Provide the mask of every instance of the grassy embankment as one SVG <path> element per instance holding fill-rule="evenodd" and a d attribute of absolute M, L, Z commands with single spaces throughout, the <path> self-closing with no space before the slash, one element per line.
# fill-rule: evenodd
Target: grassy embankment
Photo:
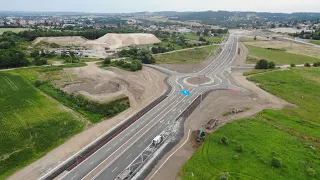
<path fill-rule="evenodd" d="M 168 64 L 187 63 L 199 63 L 206 59 L 209 55 L 210 56 L 217 47 L 218 46 L 207 46 L 205 47 L 199 47 L 192 49 L 170 53 L 164 54 L 154 55 L 155 59 L 156 59 L 156 63 L 161 64 L 165 63 Z"/>
<path fill-rule="evenodd" d="M 52 66 L 35 68 L 23 69 L 15 70 L 13 73 L 20 75 L 29 80 L 33 84 L 38 81 L 37 87 L 42 91 L 57 100 L 63 104 L 87 117 L 91 122 L 95 123 L 99 122 L 104 118 L 110 118 L 116 115 L 130 107 L 129 100 L 127 96 L 119 97 L 117 99 L 105 102 L 98 102 L 90 100 L 85 97 L 81 95 L 70 95 L 61 90 L 53 85 L 53 81 L 61 79 L 63 77 L 60 77 L 63 68 L 68 67 L 73 67 L 71 63 L 70 65 L 58 66 Z M 65 77 L 66 79 L 70 79 L 70 77 Z M 81 63 L 78 65 L 82 65 Z"/>
<path fill-rule="evenodd" d="M 5 32 L 7 31 L 11 31 L 17 33 L 22 31 L 29 30 L 29 28 L 0 28 L 0 35 L 1 35 Z"/>
<path fill-rule="evenodd" d="M 320 40 L 310 40 L 310 43 L 317 44 L 315 45 L 320 45 Z"/>
<path fill-rule="evenodd" d="M 276 68 L 274 69 L 254 69 L 243 73 L 244 76 L 246 76 L 258 74 L 271 71 L 279 70 L 281 68 Z"/>
<path fill-rule="evenodd" d="M 20 76 L 11 74 L 6 72 L 0 72 L 0 158 L 0 179 L 5 179 L 10 175 L 21 168 L 43 156 L 52 149 L 63 143 L 69 138 L 77 133 L 81 132 L 84 128 L 85 122 L 80 120 L 71 113 L 64 109 L 57 103 L 49 99 L 38 91 L 32 84 L 24 79 Z"/>
<path fill-rule="evenodd" d="M 265 110 L 254 117 L 235 121 L 229 123 L 208 137 L 203 144 L 186 164 L 179 174 L 184 179 L 220 179 L 224 176 L 230 179 L 275 179 L 279 180 L 294 179 L 320 179 L 320 130 L 320 114 L 319 110 L 320 98 L 320 68 L 311 68 L 309 69 L 296 69 L 285 71 L 277 71 L 260 74 L 251 77 L 251 80 L 259 83 L 262 88 L 298 106 L 297 108 L 277 110 Z M 229 144 L 226 145 L 220 142 L 222 135 L 228 138 Z M 279 159 L 280 163 L 275 162 Z"/>
<path fill-rule="evenodd" d="M 254 63 L 258 61 L 260 59 L 266 59 L 266 60 L 275 62 L 277 65 L 282 64 L 289 64 L 293 63 L 296 64 L 313 63 L 319 61 L 319 59 L 317 58 L 312 57 L 308 56 L 294 54 L 286 52 L 284 51 L 286 50 L 271 49 L 267 49 L 254 46 L 246 45 L 249 51 L 249 55 L 254 57 L 256 58 L 254 61 L 254 58 L 248 59 L 250 63 Z"/>

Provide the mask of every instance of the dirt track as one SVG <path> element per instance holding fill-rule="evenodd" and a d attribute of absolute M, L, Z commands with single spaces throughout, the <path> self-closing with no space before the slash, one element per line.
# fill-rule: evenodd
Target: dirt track
<path fill-rule="evenodd" d="M 166 91 L 166 84 L 164 83 L 165 75 L 157 71 L 150 68 L 144 67 L 142 71 L 134 72 L 128 72 L 116 69 L 112 69 L 112 71 L 105 71 L 101 70 L 92 62 L 85 67 L 77 68 L 70 70 L 66 70 L 73 73 L 78 72 L 83 72 L 78 74 L 78 78 L 89 78 L 87 79 L 82 79 L 85 81 L 89 79 L 90 83 L 92 79 L 96 82 L 107 80 L 105 79 L 112 80 L 115 78 L 122 79 L 123 81 L 127 81 L 128 85 L 126 89 L 123 89 L 123 93 L 129 95 L 131 107 L 117 116 L 94 125 L 86 130 L 76 135 L 60 146 L 51 151 L 46 155 L 37 161 L 24 168 L 8 178 L 12 180 L 23 179 L 37 179 L 80 150 L 103 134 L 143 108 L 157 98 Z M 138 83 L 138 87 L 142 87 L 144 89 L 140 91 L 133 85 Z"/>

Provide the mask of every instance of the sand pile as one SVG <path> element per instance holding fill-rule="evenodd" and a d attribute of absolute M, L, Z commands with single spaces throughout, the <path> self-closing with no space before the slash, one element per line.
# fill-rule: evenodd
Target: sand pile
<path fill-rule="evenodd" d="M 113 33 L 109 33 L 95 40 L 87 40 L 84 38 L 79 36 L 71 37 L 42 37 L 38 38 L 33 42 L 36 44 L 42 41 L 45 42 L 58 44 L 62 46 L 81 46 L 85 47 L 89 49 L 97 50 L 99 51 L 107 49 L 105 48 L 115 49 L 132 45 L 140 45 L 157 43 L 161 42 L 157 37 L 152 34 L 139 33 L 117 34 Z"/>
<path fill-rule="evenodd" d="M 103 47 L 108 47 L 111 49 L 115 49 L 132 45 L 137 45 L 150 44 L 157 43 L 161 42 L 157 37 L 152 34 L 139 33 L 121 34 L 109 33 L 95 40 L 91 41 L 87 41 L 86 45 L 87 44 L 101 45 Z"/>
<path fill-rule="evenodd" d="M 88 40 L 80 36 L 67 36 L 65 37 L 39 37 L 35 39 L 33 43 L 36 44 L 41 42 L 54 43 L 55 43 L 61 46 L 80 46 L 86 42 Z"/>

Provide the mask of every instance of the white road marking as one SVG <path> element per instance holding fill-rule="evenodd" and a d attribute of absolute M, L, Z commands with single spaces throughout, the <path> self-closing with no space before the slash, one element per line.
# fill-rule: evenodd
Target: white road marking
<path fill-rule="evenodd" d="M 111 172 L 114 172 L 117 168 L 116 166 L 115 169 Z"/>
<path fill-rule="evenodd" d="M 76 173 L 71 179 L 71 180 L 75 178 L 78 174 Z"/>
<path fill-rule="evenodd" d="M 90 163 L 91 164 L 92 164 L 96 161 L 95 160 Z"/>
<path fill-rule="evenodd" d="M 127 160 L 131 155 L 130 153 L 129 156 L 126 157 Z"/>

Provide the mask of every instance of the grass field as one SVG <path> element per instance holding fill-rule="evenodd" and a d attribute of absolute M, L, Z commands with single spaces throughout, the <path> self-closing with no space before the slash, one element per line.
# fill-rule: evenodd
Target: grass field
<path fill-rule="evenodd" d="M 320 40 L 310 40 L 310 43 L 317 44 L 315 45 L 320 45 Z"/>
<path fill-rule="evenodd" d="M 11 72 L 17 75 L 20 75 L 29 81 L 30 83 L 35 84 L 36 81 L 39 81 L 38 88 L 42 91 L 60 102 L 66 106 L 78 112 L 86 117 L 93 123 L 99 122 L 103 119 L 112 117 L 125 110 L 130 107 L 130 105 L 128 97 L 120 97 L 111 101 L 105 102 L 99 102 L 93 101 L 83 96 L 77 95 L 70 95 L 61 90 L 53 85 L 57 81 L 64 80 L 64 83 L 71 83 L 74 81 L 72 75 L 66 75 L 62 72 L 64 68 L 79 67 L 77 66 L 87 65 L 84 63 L 79 63 L 75 64 L 70 64 L 59 66 L 53 66 L 41 67 L 25 69 L 19 69 Z"/>
<path fill-rule="evenodd" d="M 275 68 L 277 69 L 254 69 L 250 71 L 244 72 L 243 75 L 246 76 L 257 74 L 271 71 L 277 70 L 280 68 Z"/>
<path fill-rule="evenodd" d="M 29 30 L 29 28 L 0 28 L 0 35 L 7 31 L 18 32 L 24 31 L 25 30 Z"/>
<path fill-rule="evenodd" d="M 184 35 L 187 39 L 191 40 L 195 40 L 198 41 L 200 36 L 194 33 L 185 33 Z M 222 37 L 205 37 L 206 40 L 212 43 L 221 43 L 221 41 Z"/>
<path fill-rule="evenodd" d="M 220 179 L 227 176 L 231 179 L 275 179 L 279 180 L 296 179 L 320 179 L 320 118 L 319 106 L 320 102 L 320 69 L 315 68 L 303 69 L 296 68 L 292 70 L 268 72 L 252 76 L 251 80 L 258 82 L 262 88 L 298 106 L 297 108 L 278 110 L 265 110 L 254 117 L 235 121 L 229 123 L 208 137 L 203 144 L 186 164 L 179 174 L 184 179 Z M 222 144 L 220 140 L 222 136 L 227 136 L 229 143 L 228 145 Z M 280 161 L 280 167 L 274 166 L 278 163 L 272 163 L 274 158 Z M 239 146 L 242 146 L 242 152 Z"/>
<path fill-rule="evenodd" d="M 213 51 L 213 50 L 217 48 L 217 46 L 208 46 L 204 47 L 200 47 L 192 49 L 181 51 L 171 53 L 156 55 L 154 55 L 155 59 L 156 59 L 156 63 L 160 64 L 164 63 L 168 64 L 187 63 L 199 63 L 206 59 Z"/>
<path fill-rule="evenodd" d="M 285 52 L 286 51 L 281 51 L 271 50 L 263 48 L 247 45 L 246 46 L 249 50 L 249 54 L 252 56 L 262 59 L 265 59 L 269 61 L 273 61 L 277 64 L 292 64 L 290 63 L 298 64 L 311 63 L 319 61 L 320 59 L 308 56 L 294 54 Z"/>
<path fill-rule="evenodd" d="M 84 128 L 85 122 L 76 119 L 74 115 L 70 112 L 68 112 L 57 103 L 49 99 L 34 88 L 34 86 L 20 76 L 14 75 L 8 73 L 0 72 L 0 156 L 0 179 L 4 179 L 21 168 L 43 156 L 52 149 L 62 143 L 70 137 L 83 130 Z"/>

